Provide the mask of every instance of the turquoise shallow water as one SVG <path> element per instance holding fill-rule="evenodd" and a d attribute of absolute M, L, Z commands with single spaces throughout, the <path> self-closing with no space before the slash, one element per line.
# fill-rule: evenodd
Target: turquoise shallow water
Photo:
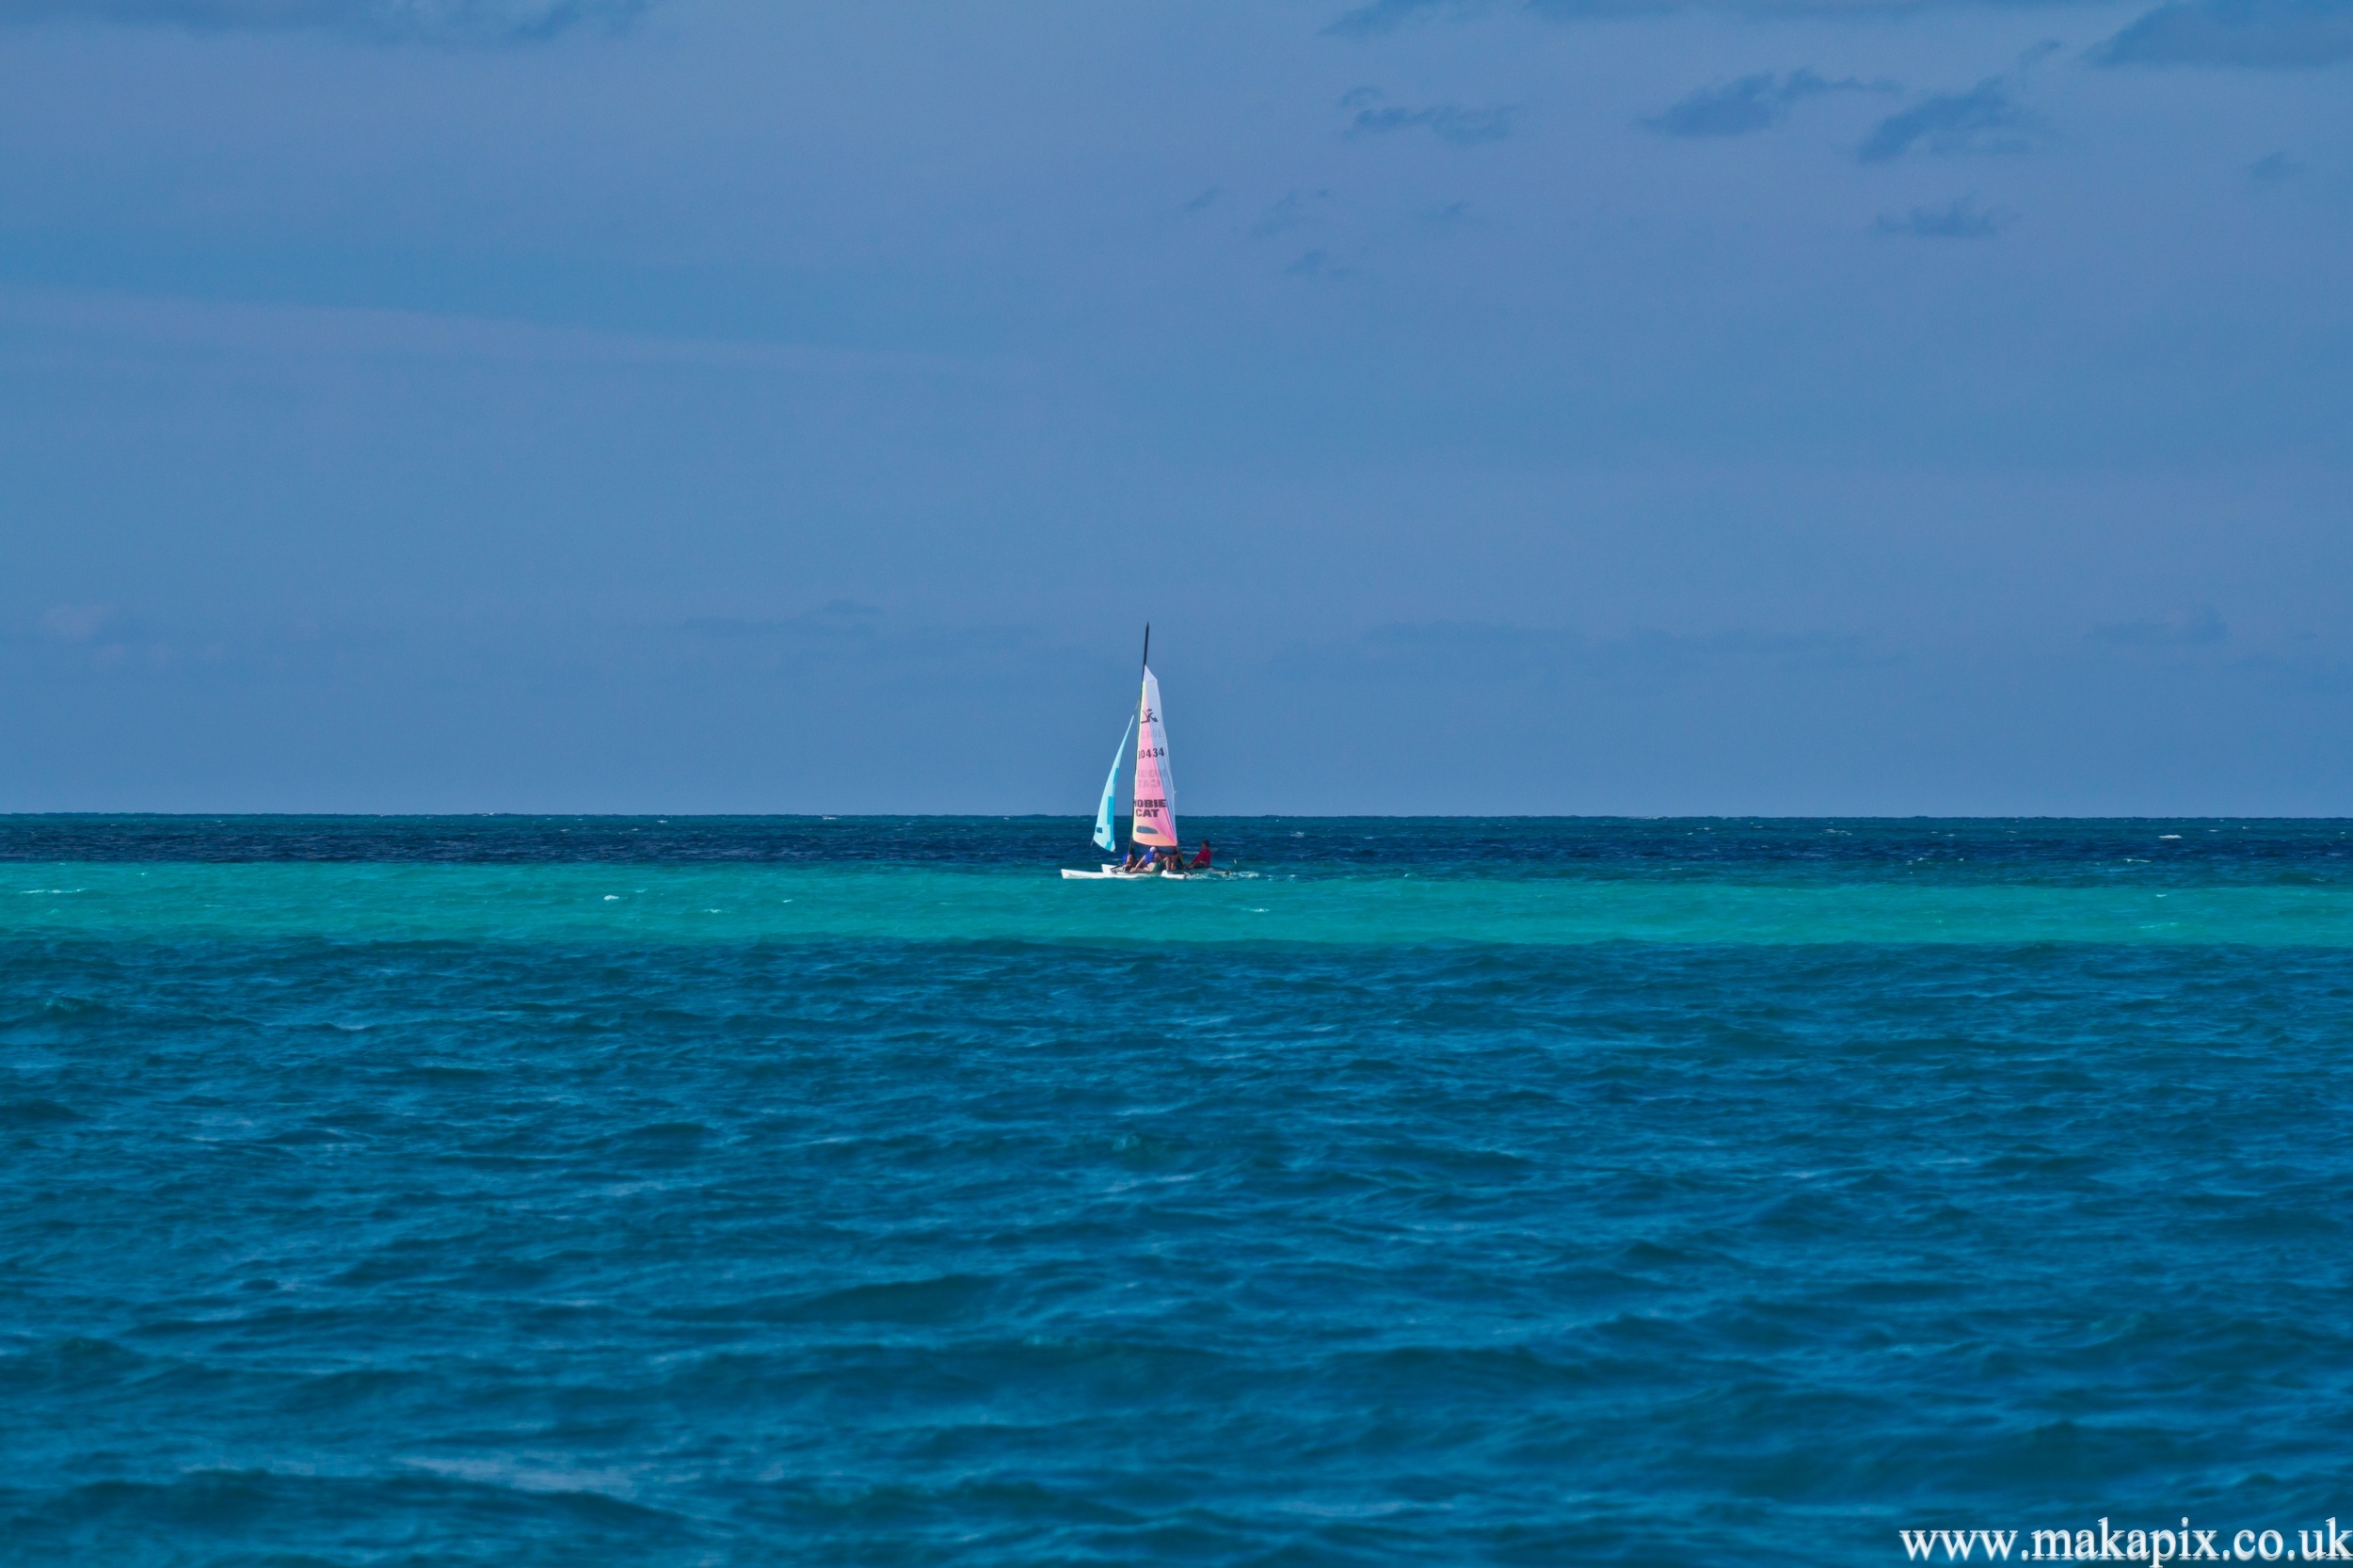
<path fill-rule="evenodd" d="M 2343 1276 L 2353 1102 L 2353 829 L 2340 823 L 1203 823 L 1242 875 L 1194 885 L 1062 883 L 1053 867 L 1089 864 L 1081 824 L 1053 820 L 17 819 L 0 836 L 0 1560 L 184 1563 L 1240 1562 L 1904 1560 L 1898 1528 L 2197 1521 L 2294 1532 L 2352 1511 L 2353 1303 Z"/>
<path fill-rule="evenodd" d="M 305 936 L 342 941 L 497 940 L 682 945 L 774 940 L 998 941 L 1183 946 L 1296 942 L 1382 947 L 1448 943 L 1561 945 L 1628 940 L 1684 944 L 1960 943 L 2077 942 L 2341 946 L 2353 940 L 2353 886 L 2009 886 L 1748 879 L 1487 878 L 1386 870 L 1338 879 L 1255 871 L 1215 879 L 1069 885 L 1034 865 L 948 870 L 920 867 L 303 865 L 57 865 L 26 866 L 0 909 L 0 933 L 103 939 Z"/>

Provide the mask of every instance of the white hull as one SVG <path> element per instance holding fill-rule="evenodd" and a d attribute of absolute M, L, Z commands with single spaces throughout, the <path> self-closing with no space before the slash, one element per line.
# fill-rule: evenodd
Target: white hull
<path fill-rule="evenodd" d="M 1124 872 L 1114 865 L 1107 864 L 1094 872 L 1067 869 L 1061 870 L 1061 877 L 1069 880 L 1136 880 L 1166 877 L 1182 880 L 1185 874 L 1158 871 L 1137 872 Z"/>

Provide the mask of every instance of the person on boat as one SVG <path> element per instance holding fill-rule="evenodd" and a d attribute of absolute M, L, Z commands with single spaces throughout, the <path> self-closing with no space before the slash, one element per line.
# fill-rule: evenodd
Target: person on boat
<path fill-rule="evenodd" d="M 1205 838 L 1201 842 L 1200 850 L 1191 862 L 1192 869 L 1209 869 L 1211 864 L 1211 843 Z"/>
<path fill-rule="evenodd" d="M 1130 850 L 1123 861 L 1120 868 L 1123 872 L 1135 873 L 1144 870 L 1146 862 L 1146 851 L 1143 845 L 1131 845 Z"/>

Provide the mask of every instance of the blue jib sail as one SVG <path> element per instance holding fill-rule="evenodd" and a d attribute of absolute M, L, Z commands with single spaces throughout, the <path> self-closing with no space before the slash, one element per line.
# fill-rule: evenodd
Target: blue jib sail
<path fill-rule="evenodd" d="M 1112 824 L 1113 812 L 1121 765 L 1127 745 L 1128 733 L 1132 731 L 1134 722 L 1131 718 L 1116 750 L 1101 798 L 1093 841 L 1107 852 L 1116 850 L 1116 836 Z"/>

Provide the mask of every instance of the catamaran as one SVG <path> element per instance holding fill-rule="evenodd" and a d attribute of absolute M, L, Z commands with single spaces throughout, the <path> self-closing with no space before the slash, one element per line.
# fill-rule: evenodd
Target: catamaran
<path fill-rule="evenodd" d="M 1130 845 L 1162 850 L 1173 857 L 1179 844 L 1173 810 L 1173 781 L 1169 773 L 1167 743 L 1158 681 L 1149 667 L 1149 626 L 1145 626 L 1141 692 L 1137 714 L 1131 717 L 1112 759 L 1100 800 L 1093 841 L 1105 852 L 1117 853 L 1118 841 L 1113 820 L 1121 769 L 1130 733 L 1136 740 Z M 1093 871 L 1063 869 L 1064 879 L 1100 879 L 1152 875 L 1182 875 L 1174 870 L 1159 869 L 1143 872 L 1128 871 L 1114 861 Z"/>

